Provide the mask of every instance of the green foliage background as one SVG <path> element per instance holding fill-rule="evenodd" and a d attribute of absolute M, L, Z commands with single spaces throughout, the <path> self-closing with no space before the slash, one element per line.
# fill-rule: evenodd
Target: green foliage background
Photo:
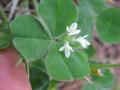
<path fill-rule="evenodd" d="M 64 38 L 66 31 L 66 26 L 69 26 L 71 23 L 76 22 L 78 23 L 79 27 L 82 31 L 80 34 L 81 36 L 88 34 L 89 36 L 89 40 L 92 42 L 94 29 L 96 29 L 100 39 L 102 42 L 110 44 L 116 44 L 120 42 L 120 9 L 112 6 L 108 5 L 107 0 L 80 0 L 77 6 L 72 0 L 41 0 L 39 4 L 38 5 L 35 1 L 37 0 L 33 0 L 34 5 L 35 3 L 36 13 L 38 15 L 26 15 L 16 16 L 16 18 L 11 22 L 10 23 L 9 27 L 11 31 L 10 33 L 8 32 L 3 34 L 0 38 L 0 48 L 5 48 L 11 45 L 11 40 L 13 45 L 18 51 L 19 51 L 22 57 L 30 63 L 30 79 L 33 86 L 33 90 L 56 90 L 56 81 L 61 81 L 74 80 L 78 79 L 80 80 L 87 76 L 91 75 L 93 79 L 93 83 L 92 84 L 86 83 L 83 88 L 83 90 L 110 90 L 114 82 L 114 78 L 112 74 L 108 69 L 104 69 L 105 68 L 103 67 L 112 67 L 116 65 L 105 65 L 97 64 L 97 62 L 94 63 L 90 61 L 91 53 L 95 53 L 94 47 L 91 45 L 89 49 L 84 50 L 80 50 L 76 52 L 71 54 L 70 58 L 65 58 L 65 57 L 62 53 L 58 51 L 59 46 L 61 45 L 57 40 L 59 41 Z M 102 77 L 92 76 L 91 70 L 94 69 L 100 69 L 102 68 L 103 69 L 103 73 L 106 77 Z M 1 25 L 4 26 L 5 28 L 5 25 Z M 5 31 L 0 31 L 3 32 Z"/>

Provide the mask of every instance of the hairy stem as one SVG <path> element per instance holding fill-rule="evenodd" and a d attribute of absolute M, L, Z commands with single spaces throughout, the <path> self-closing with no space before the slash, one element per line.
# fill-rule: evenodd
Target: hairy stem
<path fill-rule="evenodd" d="M 109 68 L 116 67 L 120 67 L 120 64 L 102 64 L 98 67 L 101 68 Z"/>
<path fill-rule="evenodd" d="M 120 64 L 91 64 L 92 67 L 94 68 L 94 67 L 99 69 L 100 68 L 111 68 L 120 67 Z"/>

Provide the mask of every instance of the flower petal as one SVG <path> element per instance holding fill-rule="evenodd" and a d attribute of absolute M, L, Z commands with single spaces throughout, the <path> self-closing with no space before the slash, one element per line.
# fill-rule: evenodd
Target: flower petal
<path fill-rule="evenodd" d="M 76 30 L 77 28 L 77 23 L 72 23 L 70 26 L 70 30 Z"/>
<path fill-rule="evenodd" d="M 63 51 L 65 48 L 65 46 L 63 46 L 59 48 L 59 51 Z"/>
<path fill-rule="evenodd" d="M 90 45 L 90 42 L 85 39 L 84 38 L 84 42 L 86 45 Z"/>
<path fill-rule="evenodd" d="M 81 44 L 83 48 L 87 48 L 87 45 L 83 43 L 81 43 Z"/>
<path fill-rule="evenodd" d="M 74 52 L 73 48 L 70 46 L 69 45 L 68 49 L 73 52 Z"/>
<path fill-rule="evenodd" d="M 70 30 L 68 26 L 67 25 L 66 29 L 69 33 L 70 31 Z"/>
<path fill-rule="evenodd" d="M 65 49 L 65 55 L 67 58 L 70 57 L 70 50 L 69 49 Z"/>
<path fill-rule="evenodd" d="M 76 41 L 79 42 L 81 41 L 82 37 L 81 36 L 77 38 Z"/>
<path fill-rule="evenodd" d="M 71 36 L 74 35 L 81 33 L 80 32 L 80 30 L 74 30 L 74 32 L 70 32 L 67 34 Z"/>
<path fill-rule="evenodd" d="M 80 42 L 83 47 L 86 48 L 87 48 L 88 45 L 90 45 L 89 41 L 85 40 L 87 39 L 82 39 Z"/>
<path fill-rule="evenodd" d="M 82 37 L 83 39 L 89 36 L 87 35 L 86 35 Z"/>
<path fill-rule="evenodd" d="M 80 30 L 75 30 L 73 34 L 75 35 L 80 33 Z"/>

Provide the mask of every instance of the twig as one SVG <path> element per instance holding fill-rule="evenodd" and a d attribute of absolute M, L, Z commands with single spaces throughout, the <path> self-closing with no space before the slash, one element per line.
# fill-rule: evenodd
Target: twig
<path fill-rule="evenodd" d="M 5 8 L 6 9 L 11 7 L 12 6 L 12 2 L 10 2 L 10 4 L 9 2 Z"/>
<path fill-rule="evenodd" d="M 12 5 L 11 10 L 9 16 L 9 20 L 11 20 L 13 15 L 15 11 L 19 0 L 12 0 Z"/>

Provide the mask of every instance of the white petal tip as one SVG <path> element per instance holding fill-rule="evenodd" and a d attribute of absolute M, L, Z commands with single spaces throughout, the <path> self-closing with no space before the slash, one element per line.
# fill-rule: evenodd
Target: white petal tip
<path fill-rule="evenodd" d="M 73 22 L 72 24 L 77 25 L 77 22 Z"/>
<path fill-rule="evenodd" d="M 66 58 L 69 58 L 69 56 L 66 56 Z"/>
<path fill-rule="evenodd" d="M 71 56 L 66 54 L 65 53 L 65 57 L 68 58 Z"/>
<path fill-rule="evenodd" d="M 69 33 L 69 27 L 67 25 L 66 29 Z"/>

